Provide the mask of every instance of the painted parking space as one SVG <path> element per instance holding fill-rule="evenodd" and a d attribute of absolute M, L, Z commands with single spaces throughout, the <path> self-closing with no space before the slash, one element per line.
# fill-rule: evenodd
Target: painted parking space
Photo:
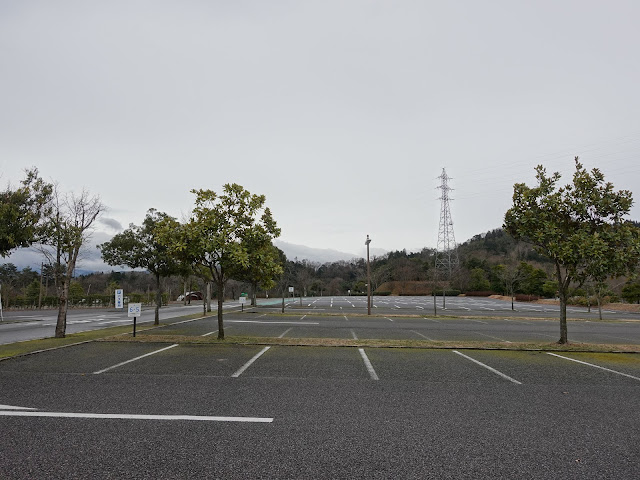
<path fill-rule="evenodd" d="M 486 367 L 491 366 L 489 361 L 485 366 L 476 364 L 468 358 L 456 354 L 451 350 L 396 349 L 374 348 L 376 349 L 367 349 L 367 353 L 381 380 L 422 382 L 431 383 L 449 383 L 486 384 L 490 382 L 503 382 L 507 380 Z M 474 357 L 465 351 L 465 355 Z"/>
<path fill-rule="evenodd" d="M 288 378 L 307 379 L 311 378 L 336 379 L 366 379 L 371 378 L 357 348 L 316 347 L 272 347 L 261 356 L 238 376 L 238 378 Z"/>
<path fill-rule="evenodd" d="M 0 362 L 0 371 L 12 372 L 49 373 L 88 374 L 107 367 L 154 351 L 167 346 L 167 344 L 139 343 L 92 342 L 79 345 L 42 352 L 34 355 L 30 355 L 8 359 Z"/>
<path fill-rule="evenodd" d="M 639 382 L 627 377 L 622 376 L 610 371 L 601 370 L 582 364 L 561 359 L 541 350 L 536 352 L 471 350 L 471 355 L 481 361 L 489 363 L 501 371 L 508 372 L 512 376 L 521 380 L 524 384 L 569 386 L 574 385 L 623 386 L 640 386 Z M 640 356 L 632 354 L 561 353 L 560 355 L 585 361 L 595 364 L 611 367 L 611 370 L 633 373 L 640 377 Z"/>
<path fill-rule="evenodd" d="M 229 377 L 262 347 L 254 346 L 230 345 L 184 344 L 173 348 L 160 351 L 155 355 L 139 359 L 109 370 L 103 374 L 140 375 L 168 375 Z"/>

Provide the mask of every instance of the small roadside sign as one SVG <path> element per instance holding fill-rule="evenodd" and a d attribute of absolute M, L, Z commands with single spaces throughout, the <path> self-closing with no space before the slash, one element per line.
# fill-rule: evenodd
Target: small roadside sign
<path fill-rule="evenodd" d="M 123 298 L 123 289 L 116 289 L 115 292 L 115 308 L 122 308 L 124 307 Z"/>
<path fill-rule="evenodd" d="M 136 335 L 136 323 L 137 317 L 141 316 L 142 304 L 140 303 L 129 303 L 128 306 L 128 317 L 133 317 L 133 337 L 137 336 Z"/>
<path fill-rule="evenodd" d="M 129 303 L 128 306 L 128 317 L 137 317 L 141 316 L 142 304 L 140 303 Z"/>
<path fill-rule="evenodd" d="M 247 297 L 243 296 L 241 296 L 240 298 L 239 296 L 239 301 L 241 304 L 245 304 L 247 301 Z"/>
<path fill-rule="evenodd" d="M 293 286 L 289 286 L 289 293 L 293 293 L 294 292 L 294 288 Z"/>

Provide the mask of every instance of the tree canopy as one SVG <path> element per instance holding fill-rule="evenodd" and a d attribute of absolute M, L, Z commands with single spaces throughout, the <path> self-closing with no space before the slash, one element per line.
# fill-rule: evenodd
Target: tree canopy
<path fill-rule="evenodd" d="M 159 240 L 158 233 L 158 225 L 163 224 L 168 228 L 172 225 L 177 228 L 178 222 L 167 214 L 150 209 L 143 222 L 142 226 L 130 225 L 128 229 L 116 235 L 109 241 L 98 246 L 106 263 L 110 265 L 124 265 L 134 268 L 144 268 L 154 275 L 156 280 L 156 294 L 155 325 L 159 324 L 159 311 L 162 296 L 160 278 L 180 273 L 182 265 L 176 257 L 172 255 L 168 247 Z"/>
<path fill-rule="evenodd" d="M 640 230 L 625 218 L 633 205 L 632 192 L 625 190 L 615 191 L 612 184 L 604 181 L 604 176 L 597 168 L 587 171 L 576 156 L 573 182 L 561 187 L 557 186 L 560 176 L 559 172 L 548 176 L 543 166 L 536 167 L 537 185 L 533 188 L 522 183 L 514 184 L 513 205 L 505 214 L 504 229 L 517 240 L 523 240 L 534 245 L 537 251 L 554 262 L 561 308 L 560 315 L 560 343 L 567 343 L 566 305 L 571 284 L 575 282 L 580 284 L 590 278 L 597 281 L 625 274 L 636 265 L 640 256 Z"/>
<path fill-rule="evenodd" d="M 14 249 L 29 246 L 33 243 L 38 241 L 41 235 L 40 229 L 44 218 L 52 211 L 50 204 L 53 186 L 45 182 L 39 177 L 38 170 L 34 168 L 26 171 L 26 175 L 19 188 L 13 190 L 8 186 L 0 195 L 0 256 L 5 257 Z"/>
<path fill-rule="evenodd" d="M 165 224 L 162 228 L 164 240 L 172 250 L 191 263 L 197 269 L 202 268 L 206 270 L 217 287 L 218 312 L 218 338 L 224 339 L 222 307 L 225 285 L 230 278 L 239 278 L 251 271 L 253 266 L 262 270 L 259 276 L 268 271 L 277 271 L 275 264 L 278 258 L 270 255 L 266 245 L 281 234 L 269 209 L 265 206 L 266 196 L 253 194 L 237 184 L 226 184 L 223 188 L 223 194 L 219 195 L 211 190 L 191 190 L 196 196 L 195 207 L 189 221 L 177 228 Z"/>

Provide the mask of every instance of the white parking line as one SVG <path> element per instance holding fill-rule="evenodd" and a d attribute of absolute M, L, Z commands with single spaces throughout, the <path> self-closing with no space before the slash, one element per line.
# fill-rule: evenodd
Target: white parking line
<path fill-rule="evenodd" d="M 180 344 L 173 344 L 173 345 L 151 352 L 132 359 L 128 360 L 106 368 L 92 373 L 94 374 L 100 374 L 124 365 L 141 359 L 155 354 L 161 352 L 178 346 Z"/>
<path fill-rule="evenodd" d="M 421 333 L 414 330 L 411 330 L 411 332 L 416 334 L 430 341 L 434 341 L 433 339 Z"/>
<path fill-rule="evenodd" d="M 488 325 L 488 323 L 483 321 L 474 319 L 467 318 L 463 320 L 473 321 L 471 322 L 481 323 L 487 325 Z"/>
<path fill-rule="evenodd" d="M 510 381 L 516 384 L 521 385 L 522 383 L 506 375 L 491 367 L 460 352 L 454 349 L 453 352 L 483 367 L 505 379 Z"/>
<path fill-rule="evenodd" d="M 268 346 L 264 348 L 261 351 L 253 357 L 238 370 L 233 374 L 232 373 L 232 378 L 236 378 L 238 377 L 248 368 L 261 356 L 272 347 Z"/>
<path fill-rule="evenodd" d="M 491 338 L 507 343 L 512 343 L 512 342 L 501 338 L 485 334 L 478 332 L 472 332 L 478 335 L 484 336 L 490 338 Z"/>
<path fill-rule="evenodd" d="M 358 336 L 357 338 L 355 331 L 354 330 L 350 330 L 351 333 L 354 340 L 358 340 Z"/>
<path fill-rule="evenodd" d="M 371 379 L 374 380 L 379 380 L 379 378 L 374 369 L 363 348 L 358 348 L 359 351 L 369 374 Z"/>
<path fill-rule="evenodd" d="M 289 321 L 270 321 L 248 320 L 227 320 L 226 323 L 246 323 L 269 324 L 277 324 L 300 325 L 319 325 L 319 322 L 311 322 Z"/>
<path fill-rule="evenodd" d="M 128 414 L 110 414 L 88 413 L 56 412 L 16 411 L 0 411 L 0 416 L 40 417 L 67 418 L 107 419 L 138 420 L 153 420 L 176 421 L 202 421 L 235 422 L 269 423 L 273 422 L 273 418 L 247 417 L 198 416 L 188 415 L 162 415 Z"/>
<path fill-rule="evenodd" d="M 392 322 L 394 322 L 394 320 L 388 317 L 383 317 L 386 319 Z"/>
<path fill-rule="evenodd" d="M 606 371 L 640 381 L 640 378 L 624 373 L 620 372 L 610 369 L 597 365 L 586 362 L 556 354 L 549 352 L 545 352 L 548 354 L 560 358 L 578 363 L 589 366 Z"/>
<path fill-rule="evenodd" d="M 284 338 L 284 337 L 289 331 L 293 329 L 293 327 L 291 327 L 289 328 L 278 337 L 279 338 Z"/>

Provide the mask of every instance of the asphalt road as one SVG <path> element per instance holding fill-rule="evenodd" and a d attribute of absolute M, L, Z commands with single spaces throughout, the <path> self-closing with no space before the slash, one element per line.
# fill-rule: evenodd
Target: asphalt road
<path fill-rule="evenodd" d="M 351 309 L 340 311 L 317 310 L 307 313 L 286 307 L 284 316 L 268 308 L 249 309 L 243 313 L 235 312 L 225 314 L 225 334 L 233 336 L 246 335 L 250 336 L 304 338 L 389 339 L 444 341 L 525 342 L 553 342 L 560 338 L 559 319 L 527 317 L 481 317 L 477 316 L 459 317 L 405 316 L 396 312 L 392 315 L 368 315 Z M 568 337 L 571 342 L 607 344 L 640 344 L 640 322 L 626 317 L 622 320 L 597 321 L 593 320 L 569 320 L 568 325 Z M 217 321 L 215 317 L 165 326 L 146 332 L 152 334 L 203 335 L 217 333 Z"/>
<path fill-rule="evenodd" d="M 7 310 L 3 311 L 4 321 L 0 323 L 0 344 L 5 344 L 54 336 L 57 319 L 57 310 L 50 309 L 40 310 L 30 310 Z M 127 310 L 118 311 L 113 309 L 69 309 L 67 319 L 67 334 L 110 327 L 131 324 L 133 319 L 127 317 Z M 195 303 L 187 306 L 173 304 L 160 309 L 160 314 L 161 321 L 202 311 L 202 304 Z M 154 307 L 144 307 L 141 318 L 137 318 L 137 324 L 149 323 L 154 321 Z M 227 302 L 224 308 L 235 308 L 239 306 L 238 302 Z M 212 304 L 212 308 L 217 307 Z"/>
<path fill-rule="evenodd" d="M 374 297 L 372 315 L 377 316 L 388 315 L 393 316 L 405 314 L 426 316 L 435 320 L 440 316 L 452 316 L 468 318 L 478 317 L 535 318 L 553 319 L 559 316 L 558 306 L 527 303 L 516 303 L 516 310 L 512 312 L 510 302 L 486 298 L 464 297 L 437 297 L 435 316 L 432 297 Z M 10 310 L 4 312 L 5 322 L 0 323 L 0 344 L 54 336 L 57 311 L 53 310 Z M 325 312 L 332 315 L 341 314 L 349 315 L 366 313 L 366 297 L 352 297 L 336 297 L 290 298 L 285 300 L 286 313 L 317 314 Z M 71 333 L 133 323 L 132 319 L 128 318 L 125 311 L 120 312 L 104 309 L 70 309 L 68 315 L 67 332 Z M 199 303 L 189 306 L 173 305 L 160 309 L 160 319 L 164 320 L 200 311 L 202 307 Z M 602 315 L 605 320 L 640 321 L 640 314 L 609 310 L 605 308 Z M 258 308 L 253 310 L 260 312 L 279 313 L 282 309 L 282 299 L 260 299 Z M 597 308 L 588 313 L 586 308 L 568 307 L 568 318 L 594 320 L 598 318 Z M 146 308 L 137 320 L 139 324 L 153 322 L 153 308 Z M 224 309 L 237 310 L 240 306 L 239 301 L 227 301 Z M 605 338 L 595 341 L 609 343 Z M 552 337 L 557 334 L 551 331 Z M 538 334 L 537 341 L 542 338 Z M 616 330 L 612 334 L 617 335 Z"/>
<path fill-rule="evenodd" d="M 518 352 L 308 347 L 270 347 L 252 346 L 91 343 L 0 362 L 0 429 L 0 478 L 540 478 L 637 478 L 640 464 L 638 401 L 640 390 L 640 360 L 637 355 L 564 353 L 560 358 L 543 352 Z"/>
<path fill-rule="evenodd" d="M 467 316 L 494 316 L 559 317 L 559 306 L 522 302 L 515 302 L 515 310 L 511 310 L 511 302 L 483 297 L 436 297 L 436 304 L 435 313 L 442 315 Z M 379 297 L 373 296 L 372 315 L 391 314 L 399 314 L 434 315 L 434 302 L 433 297 L 406 296 L 396 297 L 387 296 Z M 360 296 L 349 296 L 347 297 L 319 297 L 288 300 L 287 309 L 305 312 L 326 311 L 332 313 L 343 311 L 366 312 L 366 297 Z M 566 311 L 569 318 L 597 319 L 599 314 L 597 307 L 592 307 L 590 313 L 586 307 L 569 306 Z M 640 320 L 640 313 L 617 311 L 609 309 L 605 306 L 602 311 L 604 319 L 629 319 Z M 278 308 L 277 304 L 273 306 L 274 310 Z"/>

